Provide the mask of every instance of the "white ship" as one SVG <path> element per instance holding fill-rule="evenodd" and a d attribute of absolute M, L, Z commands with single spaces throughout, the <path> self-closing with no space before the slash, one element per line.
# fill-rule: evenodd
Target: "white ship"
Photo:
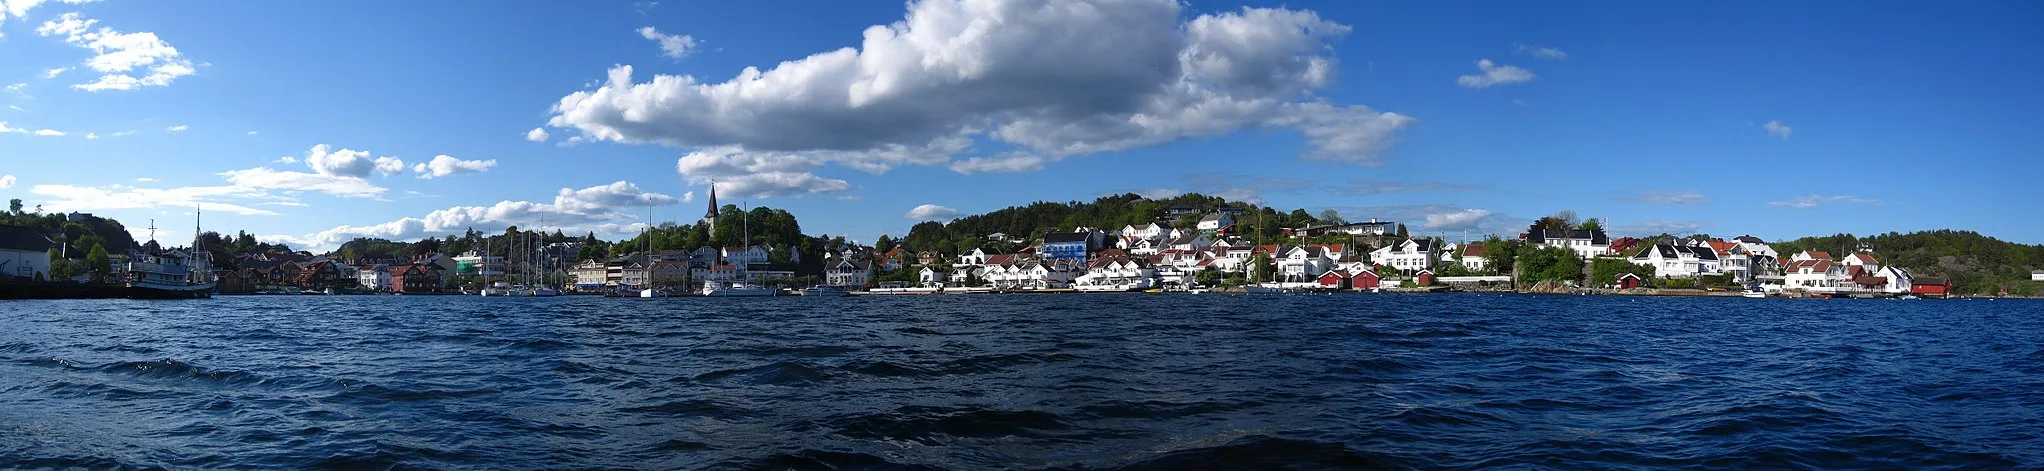
<path fill-rule="evenodd" d="M 216 275 L 212 272 L 211 255 L 203 250 L 196 235 L 203 232 L 196 230 L 191 250 L 159 249 L 153 238 L 154 226 L 152 222 L 151 228 L 152 236 L 140 257 L 134 257 L 126 264 L 128 297 L 140 299 L 177 299 L 210 298 L 214 292 L 217 282 Z M 198 213 L 195 208 L 195 222 Z"/>
<path fill-rule="evenodd" d="M 774 296 L 778 295 L 779 289 L 763 287 L 740 282 L 712 282 L 706 282 L 701 295 L 708 297 L 753 297 Z"/>

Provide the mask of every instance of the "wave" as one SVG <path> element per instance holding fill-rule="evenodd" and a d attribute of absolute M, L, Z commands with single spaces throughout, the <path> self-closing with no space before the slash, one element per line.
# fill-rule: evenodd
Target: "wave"
<path fill-rule="evenodd" d="M 782 361 L 769 364 L 744 368 L 719 370 L 701 374 L 691 378 L 697 383 L 733 383 L 745 385 L 766 385 L 789 386 L 825 382 L 832 376 L 827 372 L 799 362 Z"/>
<path fill-rule="evenodd" d="M 758 459 L 748 460 L 742 459 L 724 463 L 718 468 L 732 468 L 748 470 L 859 470 L 882 471 L 934 471 L 943 469 L 921 465 L 913 465 L 896 463 L 880 456 L 861 453 L 815 450 L 803 450 L 789 453 L 779 453 Z"/>
<path fill-rule="evenodd" d="M 879 440 L 907 440 L 934 446 L 943 444 L 944 438 L 1046 437 L 1051 433 L 1076 428 L 1072 424 L 1056 414 L 1033 410 L 1011 411 L 970 408 L 928 406 L 905 406 L 889 412 L 846 415 L 823 421 L 834 433 L 853 438 Z"/>
<path fill-rule="evenodd" d="M 265 378 L 257 374 L 243 371 L 209 369 L 167 358 L 161 360 L 117 362 L 99 367 L 100 372 L 123 374 L 142 378 L 191 380 L 223 385 L 232 385 L 239 386 L 265 383 Z"/>
<path fill-rule="evenodd" d="M 1298 469 L 1402 469 L 1410 467 L 1404 460 L 1387 455 L 1365 454 L 1338 443 L 1286 439 L 1259 435 L 1238 439 L 1221 446 L 1178 450 L 1111 469 L 1127 471 L 1173 470 Z"/>

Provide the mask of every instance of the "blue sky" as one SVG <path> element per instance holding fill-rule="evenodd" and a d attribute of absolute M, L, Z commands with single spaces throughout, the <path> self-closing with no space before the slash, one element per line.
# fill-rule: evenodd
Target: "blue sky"
<path fill-rule="evenodd" d="M 2034 84 L 2044 80 L 2044 6 L 2029 2 L 1871 2 L 1844 9 L 1821 3 L 1652 4 L 1074 1 L 778 2 L 392 2 L 376 6 L 310 2 L 0 1 L 0 194 L 51 210 L 96 212 L 140 227 L 157 218 L 165 239 L 189 238 L 190 205 L 205 204 L 207 228 L 324 248 L 358 235 L 404 239 L 539 223 L 614 236 L 632 231 L 652 206 L 656 222 L 699 217 L 707 182 L 719 181 L 720 200 L 791 209 L 811 234 L 899 235 L 920 216 L 976 213 L 1037 200 L 1089 200 L 1102 194 L 1199 192 L 1407 223 L 1419 233 L 1515 233 L 1530 219 L 1562 209 L 1607 219 L 1624 235 L 1690 231 L 1772 237 L 1957 228 L 2028 243 L 2044 242 L 2044 219 L 2026 215 L 2044 163 Z"/>

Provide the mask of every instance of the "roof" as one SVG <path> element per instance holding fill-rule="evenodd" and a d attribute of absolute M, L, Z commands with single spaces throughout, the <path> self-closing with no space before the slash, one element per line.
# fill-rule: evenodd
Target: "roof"
<path fill-rule="evenodd" d="M 1734 238 L 1735 241 L 1750 244 L 1765 244 L 1765 241 L 1756 237 L 1748 235 L 1744 235 Z"/>
<path fill-rule="evenodd" d="M 1822 251 L 1806 251 L 1810 257 L 1815 259 L 1832 260 L 1833 258 L 1829 253 Z"/>
<path fill-rule="evenodd" d="M 986 264 L 991 265 L 1001 265 L 1011 263 L 1018 257 L 1014 254 L 995 254 L 987 257 Z"/>
<path fill-rule="evenodd" d="M 1721 241 L 1708 241 L 1706 242 L 1718 255 L 1730 255 L 1730 249 L 1738 246 L 1737 243 Z"/>
<path fill-rule="evenodd" d="M 1045 234 L 1043 241 L 1047 244 L 1054 243 L 1088 242 L 1090 238 L 1090 234 L 1085 232 L 1053 232 Z"/>
<path fill-rule="evenodd" d="M 32 229 L 20 226 L 0 225 L 0 249 L 17 250 L 36 252 L 47 252 L 54 244 L 51 240 Z"/>
<path fill-rule="evenodd" d="M 1211 213 L 1202 217 L 1200 221 L 1202 222 L 1213 221 L 1219 221 L 1224 214 L 1222 213 Z"/>
<path fill-rule="evenodd" d="M 1462 256 L 1467 257 L 1483 257 L 1485 244 L 1480 242 L 1472 242 L 1464 247 Z"/>
<path fill-rule="evenodd" d="M 1523 239 L 1530 243 L 1543 243 L 1548 239 L 1589 239 L 1593 245 L 1609 245 L 1608 235 L 1600 228 L 1595 230 L 1579 230 L 1559 231 L 1549 228 L 1529 228 L 1529 232 L 1523 235 Z"/>
<path fill-rule="evenodd" d="M 1856 252 L 1847 257 L 1849 259 L 1853 259 L 1863 263 L 1878 263 L 1878 260 L 1869 254 Z"/>

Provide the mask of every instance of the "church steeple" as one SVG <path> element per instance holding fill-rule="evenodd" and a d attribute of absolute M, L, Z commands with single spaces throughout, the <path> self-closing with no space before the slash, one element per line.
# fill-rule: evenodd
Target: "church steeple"
<path fill-rule="evenodd" d="M 708 195 L 708 207 L 705 215 L 703 219 L 703 223 L 708 224 L 710 233 L 714 233 L 719 208 L 716 197 L 714 183 L 711 183 Z"/>

